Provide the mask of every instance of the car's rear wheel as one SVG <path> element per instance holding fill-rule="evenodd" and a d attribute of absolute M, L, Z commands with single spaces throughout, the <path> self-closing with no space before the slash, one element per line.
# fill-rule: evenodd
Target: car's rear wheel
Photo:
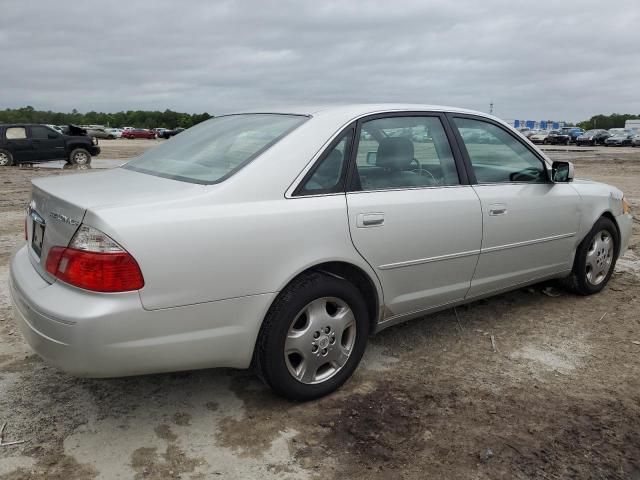
<path fill-rule="evenodd" d="M 2 149 L 0 149 L 0 167 L 5 166 L 10 166 L 14 164 L 14 160 L 12 155 L 9 151 Z"/>
<path fill-rule="evenodd" d="M 86 150 L 82 148 L 75 148 L 71 153 L 69 159 L 69 163 L 76 165 L 87 165 L 91 163 L 91 157 L 90 153 Z"/>
<path fill-rule="evenodd" d="M 311 400 L 328 394 L 340 387 L 355 371 L 364 353 L 369 327 L 367 308 L 359 290 L 349 282 L 343 279 L 317 272 L 309 272 L 294 280 L 278 297 L 268 312 L 260 332 L 254 356 L 254 363 L 260 377 L 278 394 L 293 400 Z"/>
<path fill-rule="evenodd" d="M 583 295 L 589 295 L 600 292 L 607 284 L 614 270 L 618 255 L 619 245 L 618 231 L 611 219 L 602 216 L 595 224 L 577 248 L 572 275 L 562 281 L 563 285 L 574 292 Z"/>

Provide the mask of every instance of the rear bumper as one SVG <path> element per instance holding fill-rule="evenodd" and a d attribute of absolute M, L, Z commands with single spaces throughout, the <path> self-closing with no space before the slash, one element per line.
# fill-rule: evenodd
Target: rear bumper
<path fill-rule="evenodd" d="M 138 291 L 119 294 L 99 294 L 85 291 L 57 282 L 50 284 L 43 280 L 30 263 L 26 248 L 21 248 L 12 259 L 9 286 L 13 304 L 15 319 L 26 341 L 36 353 L 48 362 L 73 375 L 88 377 L 111 377 L 215 367 L 247 368 L 250 364 L 261 321 L 275 295 L 269 294 L 251 296 L 181 307 L 149 311 L 142 307 Z"/>

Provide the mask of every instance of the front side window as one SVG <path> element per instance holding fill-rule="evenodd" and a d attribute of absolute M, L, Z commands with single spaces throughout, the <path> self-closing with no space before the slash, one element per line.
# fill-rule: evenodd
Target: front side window
<path fill-rule="evenodd" d="M 217 117 L 201 123 L 153 149 L 148 150 L 139 157 L 126 164 L 123 168 L 172 179 L 201 184 L 212 184 L 222 181 L 237 171 L 305 121 L 307 117 L 299 115 L 275 114 L 244 114 Z"/>
<path fill-rule="evenodd" d="M 403 116 L 375 119 L 363 123 L 357 145 L 356 172 L 353 182 L 353 190 L 373 190 L 454 185 L 460 184 L 453 155 L 441 121 L 438 117 L 420 116 Z"/>
<path fill-rule="evenodd" d="M 500 127 L 484 121 L 465 118 L 454 118 L 454 122 L 464 143 L 478 183 L 532 182 L 536 183 L 548 181 L 547 173 L 543 161 L 533 154 L 526 146 Z"/>
<path fill-rule="evenodd" d="M 10 127 L 8 128 L 7 128 L 5 133 L 6 139 L 10 140 L 21 139 L 26 139 L 26 131 L 25 127 Z"/>
<path fill-rule="evenodd" d="M 49 134 L 55 134 L 55 132 L 47 127 L 41 126 L 32 126 L 31 129 L 32 138 L 35 139 L 48 139 Z"/>
<path fill-rule="evenodd" d="M 343 174 L 349 154 L 349 149 L 353 135 L 353 130 L 351 129 L 339 138 L 329 150 L 324 153 L 323 157 L 313 171 L 310 177 L 304 184 L 299 194 L 312 194 L 333 193 L 342 191 L 343 185 Z"/>

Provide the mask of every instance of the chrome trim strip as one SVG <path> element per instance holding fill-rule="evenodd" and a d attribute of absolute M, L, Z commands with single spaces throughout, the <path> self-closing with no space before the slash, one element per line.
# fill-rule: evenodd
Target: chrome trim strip
<path fill-rule="evenodd" d="M 563 234 L 547 237 L 519 242 L 481 249 L 481 253 L 488 253 L 503 250 L 542 243 L 561 239 L 574 237 L 576 234 L 576 232 L 572 233 Z"/>
<path fill-rule="evenodd" d="M 432 257 L 425 258 L 394 263 L 382 265 L 378 267 L 381 270 L 385 270 L 398 268 L 440 261 L 476 255 L 480 254 L 480 250 L 471 250 L 473 251 L 468 251 Z"/>

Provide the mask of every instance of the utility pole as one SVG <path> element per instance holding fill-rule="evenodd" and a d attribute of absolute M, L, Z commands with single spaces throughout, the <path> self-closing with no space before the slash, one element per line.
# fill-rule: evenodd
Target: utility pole
<path fill-rule="evenodd" d="M 493 107 L 494 105 L 492 100 L 490 103 L 490 110 L 489 112 L 491 116 L 493 113 Z"/>

